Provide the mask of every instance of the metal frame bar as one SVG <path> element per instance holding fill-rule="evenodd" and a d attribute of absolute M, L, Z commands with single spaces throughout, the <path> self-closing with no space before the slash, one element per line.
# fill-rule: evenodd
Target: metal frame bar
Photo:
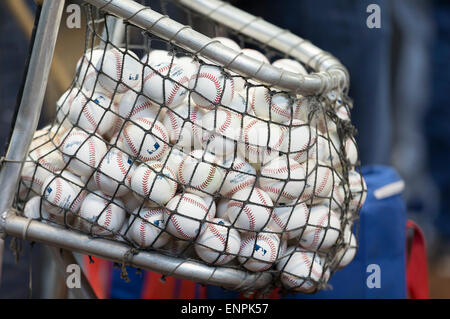
<path fill-rule="evenodd" d="M 12 236 L 43 243 L 50 246 L 59 247 L 68 250 L 96 256 L 123 264 L 125 256 L 130 256 L 125 262 L 130 266 L 147 269 L 166 275 L 175 275 L 181 279 L 194 280 L 201 283 L 220 286 L 235 290 L 259 289 L 264 287 L 271 282 L 272 275 L 267 273 L 250 273 L 231 268 L 217 267 L 211 267 L 193 260 L 187 260 L 181 261 L 177 258 L 166 256 L 156 252 L 140 252 L 135 255 L 130 254 L 130 249 L 128 245 L 105 239 L 98 238 L 94 239 L 85 234 L 53 226 L 37 221 L 27 219 L 16 215 L 11 211 L 5 222 L 5 231 Z"/>
<path fill-rule="evenodd" d="M 217 0 L 178 0 L 182 3 L 222 23 L 224 19 L 228 20 L 227 25 L 232 26 L 253 37 L 253 31 L 256 35 L 256 38 L 298 58 L 320 72 L 307 75 L 302 75 L 282 70 L 254 59 L 223 45 L 218 41 L 214 41 L 210 38 L 151 9 L 133 1 L 119 0 L 85 0 L 89 3 L 105 11 L 115 15 L 190 52 L 198 54 L 243 76 L 255 79 L 260 83 L 298 94 L 309 95 L 319 94 L 338 88 L 344 88 L 348 86 L 348 73 L 345 68 L 337 59 L 306 41 L 290 33 L 229 5 Z"/>
<path fill-rule="evenodd" d="M 0 246 L 4 245 L 3 241 L 5 236 L 3 232 L 2 225 L 7 217 L 7 211 L 12 205 L 15 193 L 18 185 L 23 162 L 25 160 L 34 132 L 37 128 L 45 93 L 53 55 L 65 1 L 45 1 L 43 5 L 36 34 L 23 93 L 13 132 L 6 155 L 3 161 L 0 176 Z M 2 255 L 0 255 L 0 262 L 2 262 Z"/>

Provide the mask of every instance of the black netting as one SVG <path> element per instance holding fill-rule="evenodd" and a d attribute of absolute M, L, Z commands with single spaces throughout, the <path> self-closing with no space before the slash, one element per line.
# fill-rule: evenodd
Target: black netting
<path fill-rule="evenodd" d="M 87 25 L 85 54 L 80 58 L 72 85 L 57 103 L 57 115 L 53 123 L 36 132 L 23 170 L 15 204 L 27 217 L 104 238 L 127 243 L 133 251 L 154 250 L 185 260 L 194 259 L 219 267 L 232 267 L 254 272 L 266 271 L 275 274 L 271 288 L 279 286 L 288 291 L 311 292 L 326 288 L 330 276 L 352 260 L 356 251 L 355 222 L 366 195 L 365 183 L 358 171 L 358 157 L 350 115 L 352 103 L 343 89 L 318 96 L 302 96 L 280 91 L 245 78 L 125 22 L 112 27 L 113 17 L 86 4 Z M 163 2 L 160 11 L 212 37 L 229 37 L 223 43 L 252 56 L 290 71 L 305 74 L 313 71 L 286 55 L 169 2 Z"/>

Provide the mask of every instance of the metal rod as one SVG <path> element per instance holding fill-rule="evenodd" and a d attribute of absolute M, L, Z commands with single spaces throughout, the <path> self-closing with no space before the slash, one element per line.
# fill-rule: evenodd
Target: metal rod
<path fill-rule="evenodd" d="M 201 283 L 215 285 L 235 290 L 258 289 L 266 286 L 272 281 L 272 275 L 267 273 L 250 273 L 236 269 L 221 267 L 211 267 L 193 260 L 184 260 L 160 254 L 156 252 L 140 252 L 135 255 L 129 255 L 130 249 L 128 245 L 105 239 L 94 239 L 85 234 L 66 229 L 60 228 L 36 221 L 30 223 L 28 219 L 15 215 L 12 210 L 6 219 L 5 226 L 5 231 L 12 236 L 21 237 L 25 234 L 26 239 L 65 249 L 95 256 L 120 263 L 124 261 L 125 256 L 129 256 L 127 264 L 136 267 L 149 270 L 163 274 L 196 281 Z"/>
<path fill-rule="evenodd" d="M 299 50 L 296 46 L 306 53 L 302 58 L 314 57 L 313 64 L 320 72 L 307 75 L 303 75 L 285 71 L 247 56 L 223 45 L 200 33 L 161 14 L 133 1 L 119 0 L 85 0 L 98 7 L 156 35 L 190 52 L 198 54 L 243 76 L 254 79 L 261 83 L 294 93 L 307 95 L 318 94 L 337 88 L 342 88 L 348 85 L 348 75 L 344 66 L 335 58 L 310 44 L 303 44 L 304 40 L 291 34 L 289 38 L 292 42 L 290 50 Z M 235 15 L 234 19 L 242 25 L 242 21 L 250 22 L 251 15 L 229 6 L 228 10 L 221 1 L 210 1 L 218 8 L 224 8 Z M 266 23 L 260 33 L 269 32 L 273 34 L 281 29 Z M 230 13 L 226 18 L 233 18 Z"/>
<path fill-rule="evenodd" d="M 0 214 L 4 213 L 11 207 L 18 184 L 23 163 L 20 162 L 25 160 L 32 138 L 37 126 L 44 97 L 60 22 L 65 1 L 45 1 L 41 13 L 28 70 L 27 77 L 13 132 L 0 174 Z M 2 236 L 2 224 L 0 221 L 0 239 Z"/>
<path fill-rule="evenodd" d="M 49 248 L 54 258 L 54 260 L 58 263 L 59 267 L 57 267 L 63 280 L 64 284 L 67 275 L 66 270 L 69 265 L 78 265 L 80 268 L 80 288 L 69 288 L 68 290 L 72 295 L 76 299 L 97 299 L 97 297 L 91 286 L 84 273 L 71 252 L 53 247 Z"/>

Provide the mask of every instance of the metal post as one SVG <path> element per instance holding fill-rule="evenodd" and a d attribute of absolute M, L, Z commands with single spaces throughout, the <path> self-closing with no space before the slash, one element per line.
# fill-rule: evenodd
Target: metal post
<path fill-rule="evenodd" d="M 23 94 L 10 143 L 4 160 L 0 175 L 0 214 L 4 213 L 11 207 L 18 184 L 23 161 L 25 160 L 32 138 L 37 126 L 40 115 L 55 45 L 65 1 L 45 1 L 42 9 L 34 44 L 31 57 Z M 3 224 L 0 220 L 0 246 L 3 245 L 4 233 L 2 236 L 3 230 Z"/>

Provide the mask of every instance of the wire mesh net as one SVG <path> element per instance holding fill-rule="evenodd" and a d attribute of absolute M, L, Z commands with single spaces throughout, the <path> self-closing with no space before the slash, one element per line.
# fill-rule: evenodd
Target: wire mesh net
<path fill-rule="evenodd" d="M 351 262 L 356 252 L 356 221 L 366 195 L 366 186 L 359 172 L 358 154 L 350 118 L 352 103 L 343 89 L 316 96 L 296 95 L 265 86 L 250 78 L 245 78 L 196 54 L 191 53 L 127 22 L 119 21 L 114 17 L 90 5 L 84 5 L 87 21 L 84 53 L 77 65 L 72 86 L 58 99 L 54 123 L 36 132 L 23 168 L 15 205 L 26 217 L 102 238 L 122 242 L 137 250 L 152 250 L 184 260 L 191 259 L 216 267 L 230 267 L 252 272 L 271 272 L 274 278 L 269 288 L 280 287 L 286 291 L 311 293 L 326 287 L 331 274 Z M 171 2 L 160 1 L 154 8 L 253 58 L 292 72 L 307 74 L 314 71 L 291 57 Z"/>

